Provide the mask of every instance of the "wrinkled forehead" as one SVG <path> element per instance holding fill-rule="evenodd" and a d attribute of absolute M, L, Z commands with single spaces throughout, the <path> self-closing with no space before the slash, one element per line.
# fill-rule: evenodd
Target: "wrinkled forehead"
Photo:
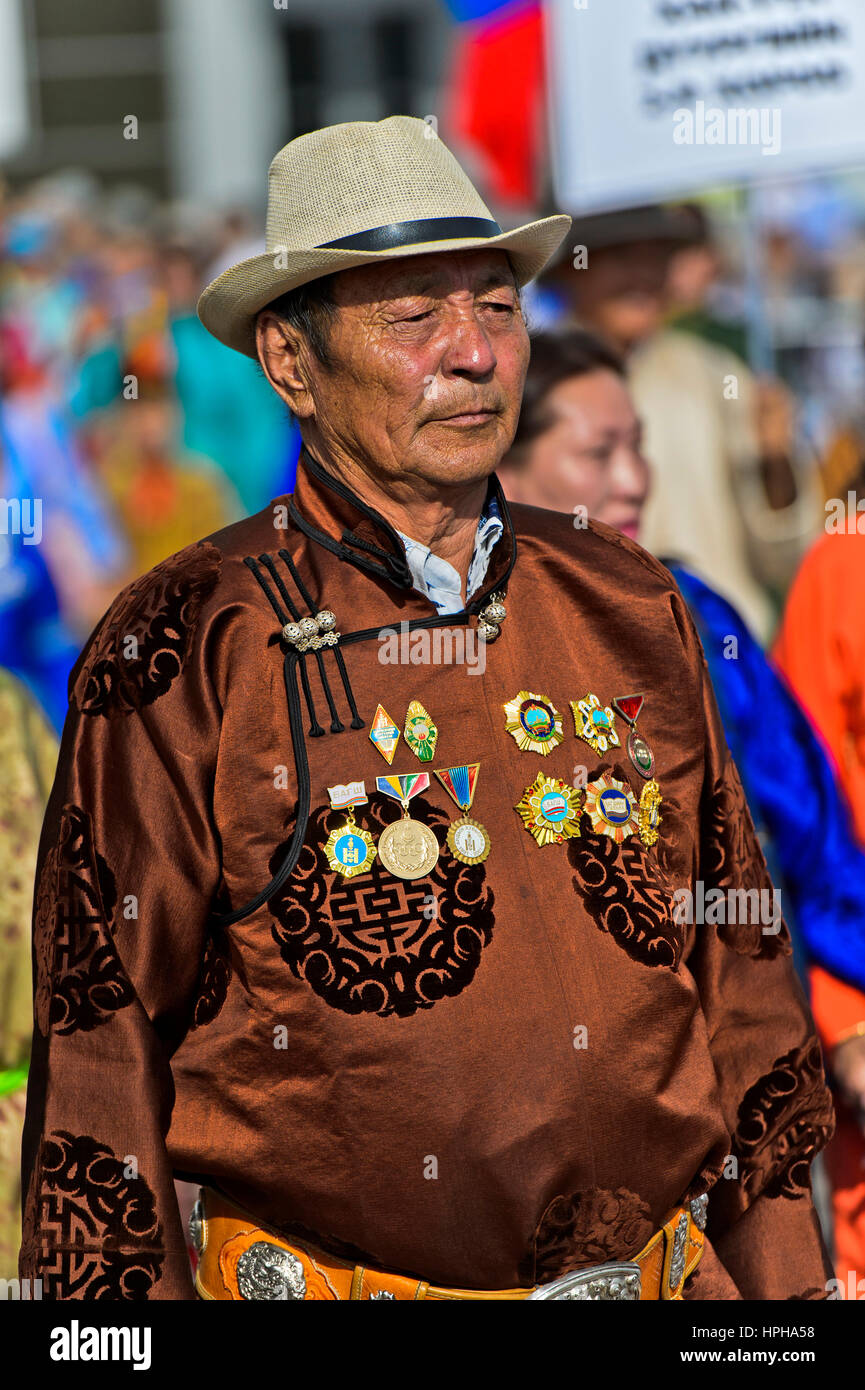
<path fill-rule="evenodd" d="M 461 290 L 476 294 L 484 290 L 504 286 L 517 289 L 516 279 L 507 252 L 496 248 L 458 251 L 438 252 L 383 261 L 377 264 L 355 267 L 335 273 L 333 283 L 334 300 L 340 305 L 384 302 L 417 295 L 431 295 L 438 298 Z"/>

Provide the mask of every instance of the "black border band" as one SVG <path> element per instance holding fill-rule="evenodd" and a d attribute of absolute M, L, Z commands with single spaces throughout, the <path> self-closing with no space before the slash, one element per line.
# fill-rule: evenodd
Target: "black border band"
<path fill-rule="evenodd" d="M 489 238 L 503 234 L 499 223 L 491 219 L 467 217 L 444 217 L 404 221 L 381 226 L 320 244 L 317 249 L 341 249 L 365 251 L 381 251 L 401 246 L 467 237 Z"/>

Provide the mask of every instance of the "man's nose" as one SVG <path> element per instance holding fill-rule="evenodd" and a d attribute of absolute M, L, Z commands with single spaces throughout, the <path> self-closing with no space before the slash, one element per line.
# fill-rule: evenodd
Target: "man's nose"
<path fill-rule="evenodd" d="M 479 377 L 487 376 L 495 369 L 497 358 L 486 331 L 473 310 L 468 310 L 457 317 L 449 324 L 447 346 L 442 359 L 442 369 L 446 374 Z"/>

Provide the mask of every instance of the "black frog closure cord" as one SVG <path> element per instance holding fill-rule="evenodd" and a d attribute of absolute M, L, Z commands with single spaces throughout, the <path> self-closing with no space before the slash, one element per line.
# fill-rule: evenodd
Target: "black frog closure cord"
<path fill-rule="evenodd" d="M 240 907 L 225 913 L 212 913 L 211 918 L 214 927 L 219 930 L 233 925 L 254 913 L 276 893 L 294 870 L 302 847 L 310 810 L 310 778 L 297 676 L 298 665 L 311 724 L 308 732 L 310 737 L 319 737 L 326 733 L 317 718 L 306 668 L 302 658 L 307 654 L 289 646 L 283 660 L 283 676 L 287 702 L 291 740 L 297 778 L 298 796 L 295 827 L 277 872 L 266 886 L 253 898 Z M 261 556 L 257 559 L 247 556 L 244 561 L 255 577 L 277 616 L 281 629 L 290 621 L 298 620 L 300 615 L 269 556 Z M 262 569 L 265 565 L 286 605 L 287 612 L 282 607 Z M 328 690 L 331 707 L 335 714 Z"/>
<path fill-rule="evenodd" d="M 288 611 L 283 610 L 261 570 L 259 563 L 269 561 L 270 556 L 260 556 L 258 561 L 248 555 L 244 561 L 255 577 L 270 603 L 280 623 L 281 630 L 290 620 L 299 621 L 300 615 L 287 593 L 283 594 Z M 319 722 L 317 717 L 308 675 L 305 663 L 300 663 L 300 674 L 310 720 L 309 737 L 320 737 L 326 732 Z"/>
<path fill-rule="evenodd" d="M 322 646 L 300 648 L 290 644 L 284 656 L 283 671 L 298 789 L 296 825 L 274 877 L 252 900 L 231 912 L 211 915 L 214 928 L 227 928 L 257 911 L 280 889 L 293 872 L 301 852 L 310 812 L 310 776 L 297 675 L 298 671 L 310 722 L 306 737 L 322 737 L 327 732 L 317 718 L 305 657 L 314 654 L 331 717 L 330 733 L 345 732 L 328 679 Z M 379 514 L 360 501 L 343 483 L 329 475 L 304 449 L 304 461 L 311 473 L 375 524 L 394 548 L 387 550 L 347 528 L 339 541 L 310 524 L 289 498 L 289 512 L 301 532 L 345 562 L 403 589 L 412 587 L 412 578 L 398 532 Z M 482 616 L 495 590 L 503 598 L 516 560 L 516 542 L 506 503 L 498 480 L 493 476 L 493 488 L 510 533 L 511 547 L 506 573 L 484 592 L 475 596 L 461 612 L 408 620 L 409 630 L 446 626 L 467 626 L 473 617 Z M 281 637 L 287 624 L 303 622 L 304 617 L 272 555 L 246 556 L 245 561 L 278 618 Z M 381 631 L 382 624 L 346 634 L 333 634 L 335 640 L 326 644 L 333 653 L 351 714 L 351 728 L 357 730 L 367 726 L 359 713 L 341 647 L 375 638 Z M 281 547 L 277 554 L 311 619 L 316 617 L 316 606 L 288 550 Z"/>
<path fill-rule="evenodd" d="M 342 653 L 338 644 L 332 649 L 352 715 L 351 728 L 357 729 L 366 727 L 364 720 L 359 714 Z M 314 609 L 313 602 L 289 553 L 284 547 L 277 552 L 286 565 L 303 600 L 312 614 Z M 341 731 L 344 726 L 338 723 L 326 678 L 322 653 L 320 651 L 316 653 L 322 680 L 332 713 L 338 725 L 338 730 L 332 723 L 332 732 Z"/>

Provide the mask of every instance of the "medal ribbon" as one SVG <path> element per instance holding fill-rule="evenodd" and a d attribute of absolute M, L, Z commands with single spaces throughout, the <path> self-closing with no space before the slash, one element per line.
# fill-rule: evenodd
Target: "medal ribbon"
<path fill-rule="evenodd" d="M 429 775 L 423 772 L 409 774 L 380 776 L 376 778 L 376 784 L 378 791 L 398 800 L 405 808 L 412 797 L 428 789 L 429 785 Z"/>
<path fill-rule="evenodd" d="M 445 769 L 436 770 L 436 775 L 449 794 L 463 813 L 467 812 L 471 808 L 479 769 L 479 763 L 469 765 L 461 765 Z"/>

